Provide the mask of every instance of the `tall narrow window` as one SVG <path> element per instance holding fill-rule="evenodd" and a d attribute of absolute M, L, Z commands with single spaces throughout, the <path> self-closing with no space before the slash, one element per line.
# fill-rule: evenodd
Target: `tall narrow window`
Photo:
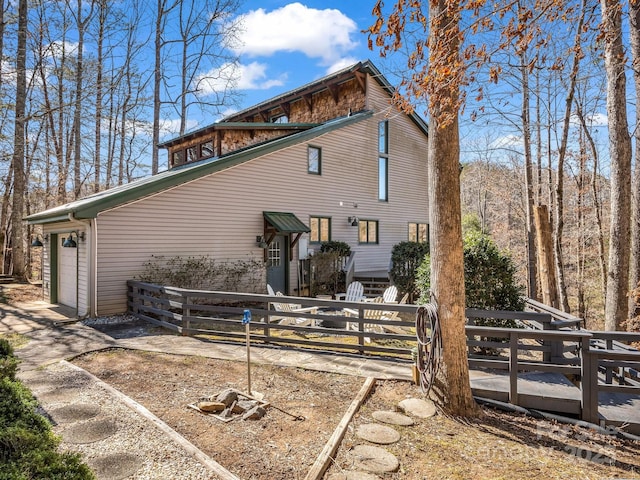
<path fill-rule="evenodd" d="M 364 244 L 378 244 L 378 220 L 361 220 L 358 222 L 359 232 L 359 243 Z"/>
<path fill-rule="evenodd" d="M 388 150 L 388 120 L 383 121 L 379 122 L 378 139 L 378 146 L 379 150 L 378 161 L 378 200 L 388 202 L 388 169 L 389 165 Z"/>
<path fill-rule="evenodd" d="M 328 217 L 319 217 L 312 216 L 310 219 L 310 242 L 313 243 L 326 242 L 331 240 L 331 219 Z"/>
<path fill-rule="evenodd" d="M 309 146 L 308 149 L 308 173 L 320 175 L 321 173 L 321 150 L 319 147 Z"/>
<path fill-rule="evenodd" d="M 384 157 L 379 157 L 378 164 L 378 199 L 381 201 L 388 201 L 388 158 Z"/>
<path fill-rule="evenodd" d="M 379 122 L 379 136 L 378 138 L 379 142 L 379 153 L 384 154 L 388 154 L 388 120 L 383 121 Z"/>

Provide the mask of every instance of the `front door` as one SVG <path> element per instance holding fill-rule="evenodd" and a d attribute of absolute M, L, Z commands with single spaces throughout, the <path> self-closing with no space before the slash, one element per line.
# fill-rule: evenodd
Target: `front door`
<path fill-rule="evenodd" d="M 288 293 L 287 286 L 287 280 L 288 248 L 286 236 L 276 236 L 267 248 L 267 283 L 277 292 Z"/>

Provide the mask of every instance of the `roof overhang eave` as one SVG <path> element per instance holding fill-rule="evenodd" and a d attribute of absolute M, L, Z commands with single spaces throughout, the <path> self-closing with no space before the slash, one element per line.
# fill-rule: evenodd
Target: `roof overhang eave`
<path fill-rule="evenodd" d="M 27 217 L 25 219 L 28 225 L 47 224 L 52 223 L 56 223 L 66 221 L 70 221 L 70 213 L 72 212 L 63 213 L 54 215 L 38 215 L 38 214 Z"/>

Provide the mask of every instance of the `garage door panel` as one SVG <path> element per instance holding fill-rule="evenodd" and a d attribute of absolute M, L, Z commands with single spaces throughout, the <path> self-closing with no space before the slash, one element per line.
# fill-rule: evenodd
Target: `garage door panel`
<path fill-rule="evenodd" d="M 75 308 L 77 307 L 77 248 L 67 248 L 61 246 L 65 236 L 62 236 L 58 246 L 58 302 L 62 304 Z"/>

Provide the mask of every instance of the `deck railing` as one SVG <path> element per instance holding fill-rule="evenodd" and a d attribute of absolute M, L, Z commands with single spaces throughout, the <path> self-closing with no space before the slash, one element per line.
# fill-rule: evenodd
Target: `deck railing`
<path fill-rule="evenodd" d="M 135 281 L 128 281 L 128 309 L 135 316 L 185 335 L 204 335 L 227 340 L 245 341 L 246 336 L 241 322 L 244 310 L 249 309 L 252 315 L 251 341 L 263 343 L 318 348 L 325 350 L 392 357 L 409 363 L 416 341 L 414 331 L 417 305 L 347 302 L 314 298 L 193 290 L 161 286 Z M 581 390 L 580 415 L 584 420 L 598 423 L 598 392 L 614 392 L 640 395 L 638 376 L 640 369 L 640 352 L 625 344 L 640 341 L 640 334 L 621 332 L 595 332 L 565 328 L 560 329 L 502 328 L 473 325 L 473 318 L 502 318 L 524 323 L 536 322 L 542 325 L 554 325 L 548 312 L 529 312 L 483 311 L 468 308 L 467 313 L 471 324 L 466 327 L 470 368 L 509 371 L 509 401 L 518 405 L 518 373 L 524 371 L 555 372 L 571 378 Z M 276 303 L 296 304 L 302 307 L 317 307 L 317 313 L 306 312 L 302 313 L 277 311 L 273 308 Z M 388 312 L 380 319 L 366 318 L 372 309 Z M 311 319 L 311 325 L 302 326 L 295 323 L 297 318 Z M 343 314 L 343 307 L 359 312 L 357 316 Z M 284 319 L 291 318 L 291 324 L 273 322 L 273 318 Z M 388 319 L 394 312 L 398 313 L 396 319 Z"/>
<path fill-rule="evenodd" d="M 411 349 L 416 345 L 416 336 L 408 332 L 413 326 L 417 306 L 379 303 L 346 302 L 313 298 L 192 290 L 154 285 L 141 282 L 128 281 L 128 308 L 133 315 L 185 335 L 197 334 L 241 340 L 246 337 L 241 322 L 244 309 L 250 309 L 252 318 L 251 327 L 251 341 L 273 344 L 296 345 L 350 352 L 392 356 L 409 361 L 412 355 Z M 275 304 L 294 304 L 303 307 L 317 307 L 317 313 L 276 311 Z M 364 317 L 367 310 L 383 310 L 389 314 L 398 313 L 397 319 L 372 319 Z M 311 325 L 301 326 L 295 321 L 299 318 L 311 321 Z M 358 312 L 358 316 L 343 314 L 343 307 Z M 336 335 L 341 341 L 330 341 Z M 403 315 L 411 320 L 402 320 Z M 286 323 L 290 317 L 291 324 Z"/>

